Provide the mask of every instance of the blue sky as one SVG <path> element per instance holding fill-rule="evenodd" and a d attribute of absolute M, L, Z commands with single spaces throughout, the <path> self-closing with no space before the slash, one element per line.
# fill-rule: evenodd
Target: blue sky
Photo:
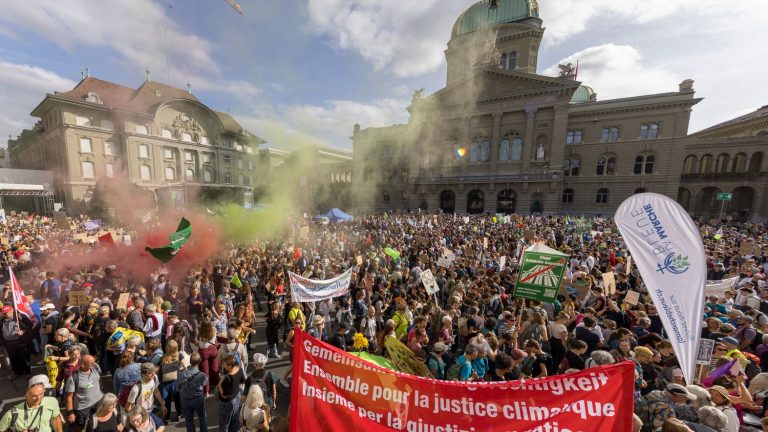
<path fill-rule="evenodd" d="M 80 71 L 87 65 L 95 77 L 134 87 L 142 83 L 147 65 L 156 81 L 167 82 L 164 39 L 167 32 L 172 85 L 183 88 L 189 80 L 197 97 L 216 110 L 229 111 L 247 128 L 279 148 L 314 142 L 348 149 L 354 122 L 365 127 L 407 122 L 407 105 L 414 89 L 425 88 L 428 94 L 441 89 L 445 79 L 444 51 L 455 19 L 473 0 L 240 0 L 244 14 L 239 16 L 224 0 L 67 0 L 7 0 L 0 16 L 0 136 L 16 135 L 35 121 L 27 115 L 47 92 L 70 89 L 80 78 Z M 558 62 L 581 60 L 579 78 L 596 90 L 599 100 L 674 90 L 683 79 L 694 78 L 697 94 L 706 100 L 693 109 L 691 132 L 755 109 L 768 103 L 761 76 L 768 66 L 763 40 L 768 40 L 768 5 L 765 1 L 667 0 L 622 1 L 596 0 L 538 0 L 546 30 L 540 54 L 539 73 L 555 76 Z"/>

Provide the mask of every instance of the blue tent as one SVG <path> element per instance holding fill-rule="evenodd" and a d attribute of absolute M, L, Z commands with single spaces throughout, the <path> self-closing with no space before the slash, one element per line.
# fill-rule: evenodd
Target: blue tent
<path fill-rule="evenodd" d="M 328 212 L 324 214 L 315 215 L 314 219 L 318 220 L 322 218 L 327 218 L 330 222 L 347 221 L 352 221 L 354 218 L 350 215 L 337 208 L 333 208 Z"/>

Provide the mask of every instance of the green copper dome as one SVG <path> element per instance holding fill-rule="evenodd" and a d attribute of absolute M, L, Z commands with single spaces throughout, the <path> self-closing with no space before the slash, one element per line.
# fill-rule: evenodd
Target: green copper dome
<path fill-rule="evenodd" d="M 536 0 L 481 0 L 473 5 L 460 16 L 454 25 L 453 34 L 458 35 L 469 33 L 479 29 L 494 26 L 499 24 L 510 23 L 523 20 L 532 17 L 539 18 L 539 8 Z"/>
<path fill-rule="evenodd" d="M 591 87 L 582 85 L 577 88 L 572 97 L 571 103 L 583 103 L 592 102 L 596 101 L 597 95 Z"/>

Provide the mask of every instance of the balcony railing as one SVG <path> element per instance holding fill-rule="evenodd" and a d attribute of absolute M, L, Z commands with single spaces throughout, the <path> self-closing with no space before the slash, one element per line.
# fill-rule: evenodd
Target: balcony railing
<path fill-rule="evenodd" d="M 412 183 L 423 184 L 463 183 L 500 183 L 523 182 L 543 182 L 560 181 L 563 176 L 559 173 L 519 173 L 521 174 L 501 175 L 460 175 L 438 176 L 431 176 L 413 177 Z"/>
<path fill-rule="evenodd" d="M 685 173 L 681 174 L 681 179 L 686 180 L 738 180 L 768 176 L 768 171 L 755 172 L 722 173 Z"/>

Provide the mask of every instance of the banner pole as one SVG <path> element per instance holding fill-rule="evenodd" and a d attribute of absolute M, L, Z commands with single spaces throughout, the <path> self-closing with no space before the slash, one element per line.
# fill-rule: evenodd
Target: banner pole
<path fill-rule="evenodd" d="M 19 315 L 17 308 L 15 296 L 16 288 L 14 283 L 14 279 L 11 267 L 9 265 L 9 274 L 11 285 L 11 294 L 12 302 L 18 330 L 21 330 L 20 324 Z"/>

